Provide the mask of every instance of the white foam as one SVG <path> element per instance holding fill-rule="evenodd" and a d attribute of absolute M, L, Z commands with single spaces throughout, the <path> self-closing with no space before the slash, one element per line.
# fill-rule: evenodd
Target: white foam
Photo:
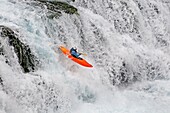
<path fill-rule="evenodd" d="M 0 0 L 0 23 L 13 29 L 17 29 L 21 35 L 20 40 L 29 45 L 34 54 L 36 54 L 42 63 L 42 67 L 40 67 L 38 71 L 27 74 L 22 73 L 21 70 L 14 70 L 17 69 L 6 64 L 4 57 L 0 57 L 0 78 L 1 76 L 4 84 L 0 89 L 0 113 L 18 113 L 23 111 L 29 113 L 100 113 L 170 113 L 170 86 L 168 78 L 169 78 L 169 53 L 166 53 L 169 47 L 161 48 L 155 48 L 156 39 L 153 37 L 152 27 L 147 27 L 148 31 L 146 30 L 144 25 L 146 21 L 141 21 L 140 26 L 141 32 L 144 32 L 143 37 L 148 36 L 140 42 L 136 42 L 129 33 L 121 34 L 115 29 L 113 20 L 116 15 L 106 8 L 112 2 L 116 11 L 120 4 L 116 1 L 105 0 L 103 4 L 101 0 L 91 4 L 92 1 L 84 0 L 76 1 L 76 3 L 71 3 L 78 8 L 79 15 L 72 15 L 64 14 L 58 19 L 49 20 L 46 15 L 47 10 L 25 4 L 19 0 L 14 4 L 5 0 Z M 113 86 L 109 79 L 108 71 L 111 72 L 111 70 L 114 66 L 115 71 L 119 71 L 119 65 L 120 67 L 123 59 L 128 64 L 127 68 L 131 69 L 132 72 L 141 72 L 141 81 L 133 84 L 127 88 L 120 89 Z M 57 48 L 59 45 L 63 45 L 70 49 L 75 44 L 79 49 L 79 51 L 87 52 L 88 56 L 82 57 L 94 65 L 94 68 L 90 69 L 82 67 L 65 57 Z M 159 67 L 157 76 L 151 81 L 147 81 L 148 73 L 144 63 L 155 64 L 158 68 Z M 139 21 L 145 18 L 139 11 L 134 13 L 140 13 Z M 164 32 L 162 24 L 159 30 L 161 34 Z M 88 2 L 86 8 L 81 2 Z M 161 79 L 155 80 L 159 74 Z M 131 7 L 135 7 L 131 0 Z M 106 56 L 102 55 L 107 52 Z M 18 59 L 10 59 L 16 61 Z M 56 52 L 53 51 L 55 47 Z"/>

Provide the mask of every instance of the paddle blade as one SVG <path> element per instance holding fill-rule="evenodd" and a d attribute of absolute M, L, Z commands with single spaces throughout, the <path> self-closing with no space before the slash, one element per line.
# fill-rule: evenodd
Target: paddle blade
<path fill-rule="evenodd" d="M 88 55 L 84 53 L 83 53 L 80 54 L 86 56 Z"/>

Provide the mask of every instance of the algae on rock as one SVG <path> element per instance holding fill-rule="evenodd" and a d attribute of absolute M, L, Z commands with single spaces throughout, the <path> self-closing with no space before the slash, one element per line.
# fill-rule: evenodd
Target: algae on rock
<path fill-rule="evenodd" d="M 62 12 L 69 14 L 78 14 L 78 12 L 77 8 L 76 8 L 73 6 L 65 2 L 57 1 L 50 1 L 38 0 L 34 0 L 38 2 L 38 5 L 42 6 L 42 5 L 46 6 L 48 10 L 49 10 L 47 15 L 49 15 L 47 17 L 51 19 L 55 17 L 56 18 L 60 17 L 61 15 L 62 17 Z"/>

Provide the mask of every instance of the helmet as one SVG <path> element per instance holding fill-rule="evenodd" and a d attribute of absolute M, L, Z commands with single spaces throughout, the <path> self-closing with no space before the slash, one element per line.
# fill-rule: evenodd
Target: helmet
<path fill-rule="evenodd" d="M 75 47 L 72 48 L 75 50 L 77 50 L 77 48 Z"/>

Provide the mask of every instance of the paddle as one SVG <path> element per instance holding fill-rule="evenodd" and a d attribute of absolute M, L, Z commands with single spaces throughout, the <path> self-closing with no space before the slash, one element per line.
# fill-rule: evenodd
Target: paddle
<path fill-rule="evenodd" d="M 83 53 L 79 53 L 82 55 L 87 56 L 87 54 Z"/>
<path fill-rule="evenodd" d="M 87 54 L 83 53 L 79 53 L 82 55 L 87 56 Z M 52 43 L 48 43 L 49 46 L 52 46 Z M 54 50 L 56 52 L 57 52 L 55 48 Z"/>

